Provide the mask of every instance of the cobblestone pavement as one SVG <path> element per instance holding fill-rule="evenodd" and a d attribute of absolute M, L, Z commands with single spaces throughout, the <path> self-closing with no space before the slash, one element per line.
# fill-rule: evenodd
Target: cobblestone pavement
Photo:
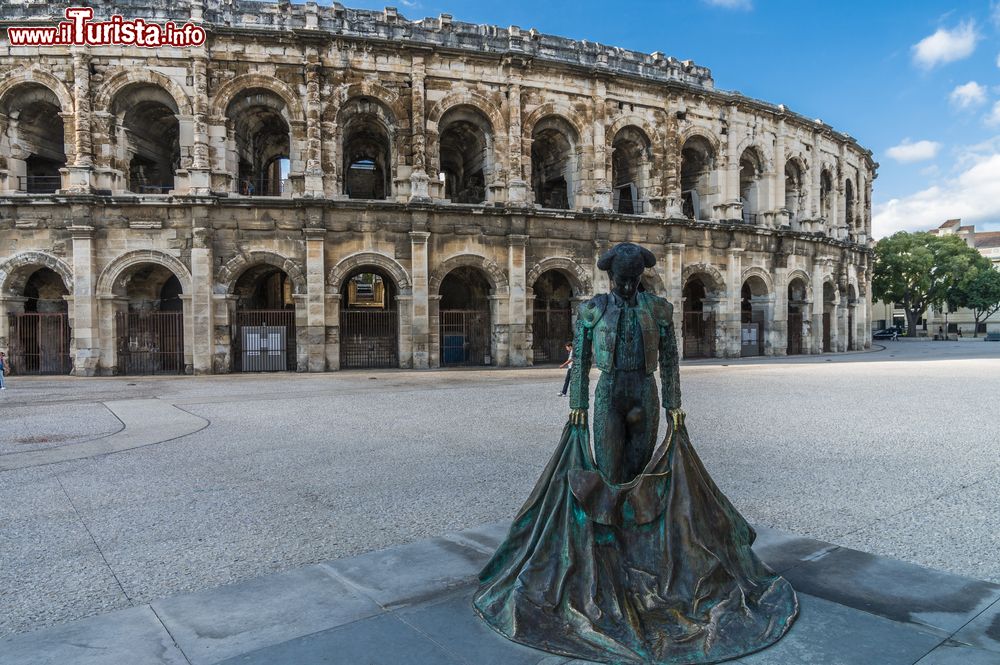
<path fill-rule="evenodd" d="M 555 445 L 568 409 L 557 368 L 520 370 L 347 372 L 326 374 L 84 379 L 11 377 L 0 399 L 0 460 L 24 450 L 58 451 L 69 446 L 95 446 L 102 434 L 120 443 L 130 432 L 112 413 L 128 400 L 159 400 L 204 428 L 164 442 L 76 460 L 37 464 L 0 472 L 0 634 L 21 632 L 102 612 L 506 519 L 519 507 Z M 995 396 L 1000 394 L 1000 344 L 899 342 L 877 353 L 788 359 L 689 363 L 682 366 L 682 386 L 692 440 L 716 481 L 751 521 L 865 551 L 986 580 L 1000 581 L 1000 514 L 995 508 L 1000 485 Z"/>

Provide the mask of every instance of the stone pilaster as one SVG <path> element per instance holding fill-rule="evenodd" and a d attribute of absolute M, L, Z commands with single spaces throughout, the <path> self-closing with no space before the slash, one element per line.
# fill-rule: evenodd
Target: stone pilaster
<path fill-rule="evenodd" d="M 193 114 L 192 123 L 192 133 L 193 137 L 192 158 L 188 176 L 189 192 L 194 195 L 204 196 L 210 194 L 210 154 L 207 116 L 208 94 L 208 68 L 207 57 L 202 53 L 192 59 L 192 77 L 194 85 L 194 93 L 192 97 Z"/>
<path fill-rule="evenodd" d="M 74 347 L 72 351 L 74 359 L 73 374 L 77 376 L 92 376 L 96 375 L 101 354 L 101 337 L 99 331 L 98 303 L 96 296 L 97 278 L 94 247 L 94 226 L 82 224 L 69 227 L 72 240 L 73 288 L 73 331 Z M 113 343 L 110 338 L 107 343 Z"/>
<path fill-rule="evenodd" d="M 306 92 L 305 101 L 306 123 L 306 141 L 304 183 L 304 197 L 323 197 L 321 114 L 320 81 L 320 68 L 319 57 L 314 47 L 310 47 L 307 57 L 306 72 Z"/>
<path fill-rule="evenodd" d="M 425 84 L 426 68 L 423 56 L 413 55 L 411 66 L 411 85 L 412 143 L 413 167 L 410 177 L 410 199 L 416 201 L 430 201 L 429 186 L 429 176 L 427 172 L 426 157 L 426 93 Z"/>
<path fill-rule="evenodd" d="M 81 50 L 73 50 L 73 90 L 75 105 L 72 123 L 74 130 L 74 161 L 66 167 L 69 182 L 64 181 L 62 185 L 70 191 L 77 193 L 86 193 L 92 190 L 93 150 L 91 127 L 90 56 Z"/>
<path fill-rule="evenodd" d="M 509 305 L 509 365 L 514 366 L 526 366 L 531 364 L 532 352 L 528 331 L 526 269 L 526 248 L 528 235 L 507 235 L 508 245 L 508 270 L 510 290 Z"/>
<path fill-rule="evenodd" d="M 786 159 L 785 154 L 785 121 L 782 117 L 777 124 L 773 165 L 774 174 L 773 175 L 772 198 L 770 209 L 775 211 L 774 225 L 778 227 L 789 223 L 789 216 L 786 210 L 785 199 L 786 195 L 785 168 Z"/>
<path fill-rule="evenodd" d="M 824 325 L 823 325 L 825 306 L 823 282 L 823 266 L 821 261 L 817 260 L 813 265 L 812 288 L 812 337 L 810 348 L 811 353 L 823 353 L 823 345 Z"/>
<path fill-rule="evenodd" d="M 524 147 L 521 129 L 522 125 L 521 80 L 520 72 L 515 68 L 510 68 L 509 96 L 508 105 L 509 116 L 508 125 L 509 171 L 507 193 L 507 200 L 511 203 L 518 205 L 527 205 L 528 184 L 524 181 L 524 175 L 522 166 Z"/>
<path fill-rule="evenodd" d="M 306 248 L 306 296 L 304 304 L 305 310 L 305 328 L 303 335 L 307 351 L 306 356 L 306 372 L 321 372 L 327 369 L 326 348 L 326 291 L 325 246 L 326 228 L 311 225 L 304 229 Z M 318 220 L 309 220 L 322 223 L 321 214 Z"/>
<path fill-rule="evenodd" d="M 195 209 L 198 216 L 193 232 L 191 256 L 192 291 L 189 300 L 185 301 L 185 308 L 190 310 L 189 315 L 184 318 L 191 320 L 191 334 L 187 337 L 191 350 L 191 361 L 193 374 L 205 374 L 213 372 L 213 362 L 215 335 L 214 328 L 212 286 L 214 282 L 213 266 L 212 229 L 205 222 L 203 209 Z"/>
<path fill-rule="evenodd" d="M 607 89 L 606 82 L 599 77 L 594 83 L 594 93 L 591 100 L 593 116 L 593 206 L 595 210 L 611 211 L 612 205 L 612 185 L 610 181 L 611 175 L 608 171 L 605 128 L 606 124 L 606 99 Z"/>
<path fill-rule="evenodd" d="M 424 231 L 411 231 L 410 236 L 411 245 L 412 317 L 412 351 L 414 368 L 430 368 L 431 345 L 429 288 L 428 245 L 429 232 Z"/>
<path fill-rule="evenodd" d="M 739 357 L 741 350 L 741 296 L 742 284 L 741 280 L 742 272 L 742 248 L 728 248 L 727 253 L 727 269 L 726 273 L 727 287 L 727 292 L 723 302 L 725 310 L 723 314 L 724 322 L 724 351 L 722 355 L 729 357 Z"/>
<path fill-rule="evenodd" d="M 681 243 L 669 243 L 667 247 L 667 251 L 665 271 L 667 293 L 666 297 L 673 306 L 673 319 L 678 357 L 683 357 L 683 311 L 684 307 L 683 296 L 683 264 L 685 245 Z"/>

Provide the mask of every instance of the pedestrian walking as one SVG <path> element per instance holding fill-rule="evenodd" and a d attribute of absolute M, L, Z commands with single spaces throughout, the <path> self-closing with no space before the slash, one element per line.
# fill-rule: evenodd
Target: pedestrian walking
<path fill-rule="evenodd" d="M 0 390 L 6 390 L 4 376 L 9 373 L 9 364 L 4 353 L 0 351 Z"/>
<path fill-rule="evenodd" d="M 564 347 L 567 353 L 567 358 L 560 366 L 560 368 L 566 368 L 567 370 L 564 384 L 562 390 L 559 394 L 561 396 L 566 396 L 570 382 L 572 366 L 572 356 L 573 346 L 571 342 L 567 342 Z"/>

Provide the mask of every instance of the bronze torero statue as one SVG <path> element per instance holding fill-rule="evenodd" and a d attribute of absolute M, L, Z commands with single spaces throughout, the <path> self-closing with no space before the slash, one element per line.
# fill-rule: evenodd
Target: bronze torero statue
<path fill-rule="evenodd" d="M 756 533 L 712 481 L 690 443 L 680 405 L 679 374 L 671 304 L 639 289 L 641 275 L 656 262 L 650 250 L 624 242 L 602 256 L 597 266 L 609 272 L 613 289 L 580 306 L 575 335 L 570 417 L 557 448 L 499 548 L 480 575 L 480 587 L 474 599 L 475 610 L 494 630 L 515 641 L 551 652 L 598 662 L 673 665 L 721 662 L 761 649 L 781 639 L 798 614 L 797 598 L 791 586 L 759 560 L 751 549 Z M 588 433 L 589 375 L 592 364 L 602 371 L 595 390 L 593 455 Z M 656 446 L 660 405 L 668 414 L 667 437 Z M 654 371 L 659 364 L 663 386 L 662 400 L 658 400 Z"/>

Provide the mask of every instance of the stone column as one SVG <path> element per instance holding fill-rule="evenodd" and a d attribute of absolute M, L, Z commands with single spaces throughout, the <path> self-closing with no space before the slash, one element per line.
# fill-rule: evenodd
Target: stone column
<path fill-rule="evenodd" d="M 726 285 L 727 291 L 723 300 L 725 328 L 725 343 L 724 356 L 729 357 L 739 357 L 741 352 L 741 324 L 742 252 L 743 248 L 728 248 L 727 253 Z"/>
<path fill-rule="evenodd" d="M 682 191 L 680 173 L 682 160 L 681 155 L 682 149 L 679 136 L 679 122 L 675 112 L 668 112 L 665 134 L 665 149 L 664 178 L 665 216 L 669 218 L 683 218 Z"/>
<path fill-rule="evenodd" d="M 429 178 L 426 165 L 426 123 L 425 118 L 426 104 L 425 75 L 426 69 L 423 55 L 414 55 L 412 59 L 411 72 L 412 145 L 413 167 L 410 177 L 411 188 L 410 199 L 417 201 L 430 201 L 429 188 Z"/>
<path fill-rule="evenodd" d="M 774 268 L 774 291 L 773 296 L 774 300 L 771 320 L 772 334 L 772 355 L 782 356 L 787 354 L 789 328 L 788 323 L 788 269 L 784 266 Z"/>
<path fill-rule="evenodd" d="M 666 265 L 664 270 L 666 281 L 667 292 L 666 297 L 673 306 L 673 321 L 677 346 L 678 357 L 683 357 L 683 266 L 685 245 L 681 243 L 669 243 L 667 247 Z"/>
<path fill-rule="evenodd" d="M 606 82 L 599 77 L 594 83 L 594 93 L 591 100 L 591 104 L 593 112 L 593 182 L 594 189 L 593 204 L 594 209 L 598 211 L 610 211 L 612 207 L 612 185 L 610 181 L 612 174 L 608 172 L 607 163 L 608 159 L 605 134 L 606 126 L 606 99 L 607 89 Z"/>
<path fill-rule="evenodd" d="M 511 79 L 508 102 L 509 118 L 508 146 L 509 152 L 509 167 L 507 199 L 510 203 L 517 205 L 528 205 L 527 197 L 528 186 L 524 179 L 522 166 L 524 145 L 522 134 L 520 71 L 512 67 L 510 71 Z"/>
<path fill-rule="evenodd" d="M 74 146 L 75 158 L 73 163 L 67 165 L 68 183 L 64 180 L 63 185 L 70 191 L 76 193 L 86 193 L 92 191 L 93 151 L 91 132 L 90 63 L 90 55 L 82 50 L 73 49 L 73 92 L 75 104 L 73 123 L 74 129 Z"/>
<path fill-rule="evenodd" d="M 812 330 L 811 353 L 823 353 L 823 334 L 824 330 L 823 321 L 825 308 L 825 304 L 823 282 L 823 266 L 821 261 L 817 260 L 813 265 L 812 288 Z"/>
<path fill-rule="evenodd" d="M 303 196 L 323 198 L 322 146 L 321 127 L 320 69 L 319 58 L 314 47 L 310 47 L 307 55 L 306 74 L 306 94 L 305 101 L 306 123 L 306 153 Z"/>
<path fill-rule="evenodd" d="M 327 368 L 326 345 L 326 298 L 325 247 L 326 229 L 322 227 L 322 212 L 317 210 L 314 218 L 309 220 L 309 226 L 303 229 L 306 247 L 306 296 L 304 304 L 305 310 L 305 329 L 302 334 L 307 348 L 306 361 L 306 372 L 324 372 Z"/>
<path fill-rule="evenodd" d="M 508 244 L 508 270 L 510 290 L 509 304 L 509 362 L 511 366 L 526 366 L 531 364 L 532 351 L 528 336 L 527 291 L 526 278 L 526 247 L 529 236 L 512 234 L 507 236 Z"/>
<path fill-rule="evenodd" d="M 73 290 L 73 328 L 74 350 L 73 374 L 77 376 L 92 376 L 96 375 L 101 354 L 101 340 L 99 330 L 98 302 L 96 296 L 97 278 L 94 245 L 94 226 L 81 224 L 68 227 L 72 238 Z"/>
<path fill-rule="evenodd" d="M 203 46 L 201 52 L 192 60 L 192 75 L 194 86 L 194 93 L 192 97 L 193 114 L 192 125 L 193 143 L 191 164 L 188 177 L 190 195 L 205 196 L 210 194 L 211 187 L 210 174 L 210 154 L 207 117 L 208 109 L 208 60 Z"/>
<path fill-rule="evenodd" d="M 814 131 L 813 136 L 812 159 L 812 166 L 810 167 L 812 183 L 810 188 L 808 200 L 809 200 L 810 217 L 814 220 L 820 220 L 820 205 L 822 163 L 820 152 L 820 138 L 818 133 Z M 815 225 L 809 230 L 822 230 Z"/>
<path fill-rule="evenodd" d="M 772 199 L 770 209 L 775 211 L 774 226 L 778 227 L 789 223 L 788 213 L 784 212 L 786 192 L 785 187 L 785 122 L 783 118 L 778 120 L 773 165 L 774 171 L 772 193 Z"/>
<path fill-rule="evenodd" d="M 207 224 L 207 215 L 204 209 L 195 209 L 196 218 L 192 241 L 191 259 L 192 291 L 184 305 L 190 312 L 191 329 L 191 336 L 185 346 L 190 345 L 192 350 L 192 368 L 194 374 L 207 374 L 213 371 L 214 340 L 213 291 L 214 278 L 213 267 L 212 229 Z"/>
<path fill-rule="evenodd" d="M 413 354 L 413 367 L 423 369 L 430 367 L 431 345 L 429 289 L 428 246 L 429 231 L 411 231 L 410 235 L 411 247 L 412 315 L 411 333 Z"/>

